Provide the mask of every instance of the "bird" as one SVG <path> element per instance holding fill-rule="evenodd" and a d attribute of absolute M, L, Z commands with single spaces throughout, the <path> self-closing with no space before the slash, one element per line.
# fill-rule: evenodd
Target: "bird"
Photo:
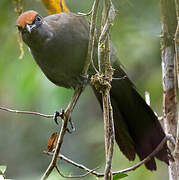
<path fill-rule="evenodd" d="M 62 13 L 50 15 L 44 18 L 37 12 L 33 10 L 28 10 L 20 15 L 17 19 L 16 23 L 22 39 L 29 48 L 31 54 L 37 64 L 49 80 L 58 86 L 62 87 L 75 89 L 76 85 L 83 85 L 85 81 L 82 72 L 85 62 L 88 50 L 89 34 L 89 28 L 90 24 L 86 17 L 82 16 L 78 16 L 74 13 L 69 12 L 69 13 L 62 12 Z M 111 43 L 111 47 L 110 57 L 114 71 L 113 79 L 111 83 L 112 87 L 110 93 L 113 110 L 114 121 L 115 139 L 120 149 L 127 159 L 131 161 L 135 160 L 136 154 L 142 160 L 155 150 L 155 149 L 165 137 L 165 134 L 157 117 L 149 105 L 145 101 L 138 92 L 133 82 L 130 80 L 121 64 Z M 167 146 L 166 142 L 162 149 L 153 157 L 145 165 L 147 169 L 152 171 L 157 169 L 155 158 L 156 158 L 168 164 L 169 159 Z M 99 102 L 102 107 L 102 100 L 101 93 L 89 82 Z M 89 79 L 95 73 L 94 68 L 90 66 L 88 73 Z M 94 52 L 94 63 L 97 62 L 97 48 L 95 45 Z"/>

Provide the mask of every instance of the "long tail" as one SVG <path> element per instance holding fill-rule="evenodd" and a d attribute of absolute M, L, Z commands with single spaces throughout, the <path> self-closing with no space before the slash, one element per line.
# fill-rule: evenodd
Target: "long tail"
<path fill-rule="evenodd" d="M 152 110 L 146 103 L 136 90 L 132 82 L 128 78 L 126 74 L 119 65 L 115 65 L 115 72 L 114 77 L 120 78 L 112 81 L 111 98 L 113 109 L 115 132 L 115 138 L 118 145 L 120 149 L 126 157 L 130 160 L 134 160 L 136 153 L 139 157 L 141 161 L 150 154 L 157 146 L 161 142 L 165 135 L 161 126 L 157 118 Z M 163 161 L 168 164 L 167 144 L 163 148 L 156 156 L 159 160 Z M 144 165 L 150 170 L 156 170 L 156 163 L 154 158 L 153 158 Z M 101 94 L 93 87 L 95 94 L 101 105 Z"/>

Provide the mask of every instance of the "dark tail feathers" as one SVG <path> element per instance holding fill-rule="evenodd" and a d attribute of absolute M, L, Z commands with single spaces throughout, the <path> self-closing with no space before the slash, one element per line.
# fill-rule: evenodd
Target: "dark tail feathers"
<path fill-rule="evenodd" d="M 165 136 L 162 128 L 157 118 L 152 110 L 138 93 L 135 88 L 122 69 L 118 66 L 116 71 L 114 77 L 126 77 L 119 80 L 113 80 L 112 84 L 111 95 L 111 100 L 113 108 L 114 121 L 115 129 L 115 138 L 118 145 L 120 149 L 126 157 L 130 160 L 134 160 L 136 153 L 139 157 L 141 161 L 150 154 L 160 143 Z M 159 160 L 163 161 L 168 164 L 167 144 L 163 148 L 156 156 Z M 156 170 L 156 163 L 153 157 L 149 162 L 145 164 L 148 170 Z M 93 86 L 93 89 L 101 105 L 101 95 Z"/>

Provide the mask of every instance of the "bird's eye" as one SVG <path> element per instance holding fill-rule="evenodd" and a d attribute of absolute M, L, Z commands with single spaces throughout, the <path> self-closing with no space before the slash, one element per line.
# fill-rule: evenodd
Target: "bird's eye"
<path fill-rule="evenodd" d="M 40 19 L 42 18 L 38 17 L 37 16 L 36 21 L 40 22 L 42 20 Z"/>

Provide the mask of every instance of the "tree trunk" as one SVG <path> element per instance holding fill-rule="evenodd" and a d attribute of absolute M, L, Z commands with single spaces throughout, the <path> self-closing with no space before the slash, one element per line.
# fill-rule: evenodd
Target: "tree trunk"
<path fill-rule="evenodd" d="M 177 128 L 177 108 L 176 87 L 176 81 L 175 60 L 175 47 L 174 38 L 177 25 L 176 13 L 175 4 L 174 0 L 160 0 L 161 10 L 162 31 L 161 38 L 161 47 L 162 67 L 163 99 L 163 108 L 164 126 L 166 134 L 171 134 L 176 140 Z M 174 160 L 170 159 L 169 162 L 169 179 L 172 180 L 178 180 L 177 175 L 176 164 Z M 169 148 L 172 152 L 173 151 L 175 147 L 170 143 L 168 143 Z"/>

